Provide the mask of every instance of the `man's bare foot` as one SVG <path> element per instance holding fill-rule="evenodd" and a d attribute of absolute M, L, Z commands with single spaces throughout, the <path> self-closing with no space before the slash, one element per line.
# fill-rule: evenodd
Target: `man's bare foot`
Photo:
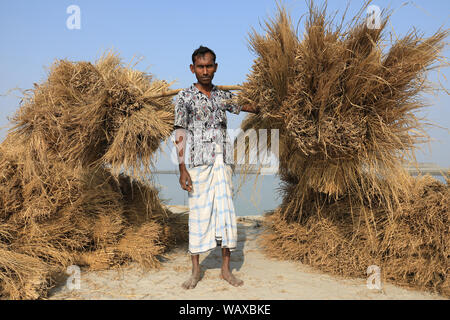
<path fill-rule="evenodd" d="M 200 272 L 196 272 L 198 273 L 193 273 L 189 278 L 189 279 L 185 281 L 182 285 L 183 288 L 186 289 L 191 289 L 195 288 L 200 279 Z"/>
<path fill-rule="evenodd" d="M 230 283 L 232 285 L 236 287 L 244 285 L 242 280 L 237 278 L 230 272 L 229 271 L 227 272 L 222 271 L 221 274 L 221 279 L 223 279 Z"/>

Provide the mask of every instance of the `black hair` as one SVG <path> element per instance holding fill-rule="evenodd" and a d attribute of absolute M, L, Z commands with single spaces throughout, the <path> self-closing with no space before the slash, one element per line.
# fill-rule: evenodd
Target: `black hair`
<path fill-rule="evenodd" d="M 214 62 L 215 64 L 216 59 L 216 55 L 213 50 L 212 50 L 207 47 L 201 46 L 193 52 L 192 57 L 192 63 L 195 64 L 195 60 L 197 56 L 201 56 L 202 57 L 207 53 L 208 53 L 212 54 Z"/>

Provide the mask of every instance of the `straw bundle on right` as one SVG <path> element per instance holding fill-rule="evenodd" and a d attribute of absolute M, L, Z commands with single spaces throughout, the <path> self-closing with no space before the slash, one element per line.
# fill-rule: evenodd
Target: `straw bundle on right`
<path fill-rule="evenodd" d="M 417 205 L 422 201 L 409 199 L 414 195 L 424 198 L 425 194 L 418 191 L 417 184 L 403 168 L 404 162 L 412 160 L 415 145 L 428 139 L 422 124 L 415 112 L 427 105 L 419 95 L 429 89 L 426 79 L 426 73 L 438 66 L 448 30 L 440 30 L 430 37 L 424 38 L 414 31 L 391 43 L 386 53 L 384 34 L 390 13 L 382 12 L 379 28 L 369 28 L 363 16 L 369 3 L 347 24 L 337 24 L 327 17 L 326 6 L 318 8 L 311 1 L 303 34 L 298 35 L 285 9 L 281 7 L 276 18 L 265 22 L 265 34 L 250 33 L 249 44 L 257 56 L 249 76 L 237 98 L 237 103 L 255 105 L 259 110 L 259 114 L 247 116 L 241 127 L 244 131 L 250 129 L 279 129 L 279 156 L 282 204 L 268 219 L 269 234 L 264 242 L 271 253 L 287 258 L 295 258 L 338 274 L 364 277 L 368 265 L 380 265 L 386 279 L 448 293 L 444 288 L 448 278 L 448 206 L 441 201 L 431 205 L 439 214 L 429 214 L 428 226 L 419 223 L 421 212 L 409 211 L 411 200 Z M 394 247 L 399 235 L 415 244 L 400 250 Z M 395 271 L 389 266 L 393 260 L 403 267 Z M 413 248 L 428 247 L 424 264 L 422 252 Z M 437 195 L 428 199 L 439 199 L 446 188 L 441 186 Z M 406 217 L 413 212 L 417 212 L 415 217 Z"/>
<path fill-rule="evenodd" d="M 298 260 L 330 273 L 348 277 L 367 278 L 367 267 L 374 265 L 380 267 L 382 283 L 388 281 L 400 285 L 435 292 L 450 298 L 449 258 L 450 254 L 450 186 L 428 176 L 417 178 L 410 177 L 410 196 L 408 200 L 403 199 L 395 212 L 390 216 L 384 206 L 351 208 L 347 205 L 351 199 L 345 197 L 335 200 L 310 203 L 308 207 L 310 214 L 304 215 L 301 222 L 288 222 L 282 214 L 282 207 L 267 215 L 265 219 L 266 233 L 260 238 L 269 256 L 278 258 Z"/>
<path fill-rule="evenodd" d="M 389 15 L 383 14 L 379 29 L 368 29 L 365 20 L 356 16 L 347 28 L 341 25 L 336 26 L 327 17 L 325 8 L 318 8 L 311 4 L 303 37 L 297 36 L 289 16 L 284 9 L 280 9 L 277 18 L 266 22 L 266 34 L 260 35 L 254 32 L 250 35 L 250 44 L 257 56 L 251 72 L 238 97 L 239 104 L 255 104 L 261 112 L 245 119 L 241 129 L 276 128 L 280 130 L 280 172 L 282 180 L 297 185 L 297 203 L 291 203 L 290 211 L 301 212 L 302 204 L 310 191 L 319 192 L 335 198 L 348 193 L 358 194 L 362 201 L 372 202 L 374 197 L 391 205 L 405 189 L 408 179 L 401 168 L 404 160 L 410 158 L 416 144 L 425 141 L 427 137 L 415 112 L 426 105 L 419 95 L 427 89 L 425 78 L 426 72 L 435 67 L 448 32 L 440 31 L 431 37 L 423 39 L 413 32 L 394 42 L 387 53 L 383 53 L 383 34 Z"/>

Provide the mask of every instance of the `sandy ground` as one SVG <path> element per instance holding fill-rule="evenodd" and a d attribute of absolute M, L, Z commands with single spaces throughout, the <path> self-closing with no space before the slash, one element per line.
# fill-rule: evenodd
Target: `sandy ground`
<path fill-rule="evenodd" d="M 197 287 L 191 290 L 183 290 L 180 285 L 189 277 L 191 270 L 190 257 L 187 253 L 187 245 L 181 246 L 171 251 L 160 269 L 144 272 L 138 267 L 133 265 L 120 270 L 96 271 L 87 271 L 81 270 L 80 289 L 69 290 L 65 283 L 51 290 L 50 299 L 187 299 L 215 299 L 250 299 L 254 300 L 265 299 L 299 299 L 364 299 L 368 300 L 383 299 L 446 299 L 441 296 L 419 291 L 402 288 L 383 282 L 381 291 L 368 289 L 365 279 L 346 279 L 325 274 L 310 267 L 294 261 L 280 261 L 266 257 L 256 241 L 257 236 L 261 233 L 260 216 L 238 217 L 238 247 L 231 257 L 231 265 L 233 273 L 244 281 L 244 286 L 235 288 L 219 278 L 221 262 L 221 252 L 219 248 L 200 256 L 200 260 L 203 276 Z M 187 208 L 178 206 L 171 206 L 174 211 L 181 212 Z"/>

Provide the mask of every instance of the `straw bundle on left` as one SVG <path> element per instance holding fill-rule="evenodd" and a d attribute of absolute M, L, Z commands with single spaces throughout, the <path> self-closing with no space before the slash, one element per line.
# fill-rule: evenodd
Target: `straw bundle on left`
<path fill-rule="evenodd" d="M 169 86 L 168 82 L 152 79 L 152 75 L 130 68 L 124 67 L 119 57 L 108 51 L 94 65 L 89 62 L 72 62 L 65 60 L 58 60 L 51 67 L 47 81 L 35 86 L 34 90 L 23 98 L 23 104 L 13 119 L 14 128 L 10 134 L 15 143 L 28 144 L 34 152 L 30 154 L 29 165 L 56 160 L 63 161 L 69 165 L 94 166 L 105 163 L 110 164 L 116 173 L 123 169 L 136 177 L 149 173 L 152 158 L 161 141 L 170 135 L 173 122 L 173 108 L 170 97 L 150 98 L 156 94 L 166 90 Z"/>
<path fill-rule="evenodd" d="M 106 54 L 97 63 L 58 61 L 51 68 L 47 81 L 36 86 L 32 94 L 28 94 L 13 120 L 15 125 L 0 147 L 0 297 L 11 299 L 33 299 L 44 297 L 60 275 L 72 264 L 98 269 L 111 267 L 134 261 L 146 268 L 159 266 L 158 257 L 175 243 L 187 239 L 187 224 L 185 219 L 170 212 L 160 202 L 157 191 L 149 182 L 149 168 L 154 154 L 162 140 L 169 136 L 173 123 L 173 108 L 169 98 L 150 98 L 155 94 L 167 88 L 168 84 L 163 81 L 152 80 L 150 75 L 123 66 L 116 54 Z"/>

